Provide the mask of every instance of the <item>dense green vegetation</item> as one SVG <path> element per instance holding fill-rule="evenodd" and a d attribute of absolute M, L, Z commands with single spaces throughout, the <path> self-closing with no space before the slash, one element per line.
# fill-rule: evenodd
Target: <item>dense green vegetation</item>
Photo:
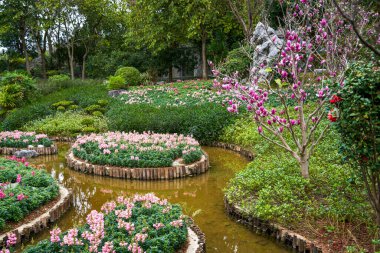
<path fill-rule="evenodd" d="M 59 188 L 57 182 L 45 171 L 29 167 L 25 160 L 19 160 L 12 158 L 16 161 L 0 158 L 0 184 L 0 230 L 6 229 L 9 222 L 16 222 L 22 220 L 27 215 L 34 210 L 57 197 L 59 193 Z"/>

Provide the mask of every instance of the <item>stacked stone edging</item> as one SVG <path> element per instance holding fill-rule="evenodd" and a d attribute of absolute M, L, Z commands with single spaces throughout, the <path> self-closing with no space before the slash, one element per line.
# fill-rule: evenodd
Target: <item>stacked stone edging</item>
<path fill-rule="evenodd" d="M 233 151 L 240 154 L 241 155 L 251 161 L 254 159 L 254 155 L 253 152 L 252 152 L 237 145 L 228 143 L 218 142 L 212 142 L 210 146 L 217 147 Z"/>
<path fill-rule="evenodd" d="M 41 231 L 47 228 L 52 223 L 59 219 L 69 208 L 71 204 L 71 200 L 72 192 L 60 185 L 59 194 L 59 200 L 54 206 L 44 213 L 35 219 L 12 230 L 0 235 L 0 244 L 5 245 L 6 243 L 8 233 L 15 233 L 17 237 L 17 241 L 16 246 L 24 242 L 29 240 L 33 234 L 36 234 Z"/>
<path fill-rule="evenodd" d="M 189 247 L 186 251 L 186 253 L 205 253 L 206 251 L 206 239 L 205 235 L 201 230 L 195 223 L 193 219 L 189 217 L 190 223 L 188 226 L 188 229 L 192 230 L 195 234 L 196 235 L 198 240 L 197 243 L 197 248 L 192 250 L 190 250 Z"/>
<path fill-rule="evenodd" d="M 265 220 L 250 216 L 244 213 L 241 208 L 228 202 L 227 198 L 225 196 L 224 202 L 227 213 L 239 222 L 247 226 L 252 230 L 256 232 L 268 235 L 275 238 L 278 241 L 284 244 L 293 248 L 294 252 L 301 253 L 321 253 L 323 252 L 321 248 L 317 246 L 311 241 L 304 237 L 292 231 L 278 225 Z"/>
<path fill-rule="evenodd" d="M 92 164 L 75 157 L 71 150 L 66 157 L 68 167 L 81 172 L 103 176 L 107 176 L 111 177 L 128 179 L 147 180 L 162 180 L 180 178 L 197 175 L 204 173 L 208 170 L 209 166 L 209 162 L 208 155 L 204 152 L 204 154 L 200 160 L 192 164 L 186 165 L 181 165 L 169 167 L 149 168 L 136 168 L 120 167 L 104 165 L 100 165 Z"/>
<path fill-rule="evenodd" d="M 75 137 L 70 137 L 58 136 L 54 136 L 52 137 L 48 137 L 52 140 L 58 142 L 66 142 L 73 143 L 75 142 L 77 138 Z"/>
<path fill-rule="evenodd" d="M 58 149 L 56 144 L 52 145 L 54 146 L 48 147 L 25 147 L 27 148 L 1 147 L 0 150 L 0 154 L 7 155 L 12 155 L 16 152 L 22 150 L 32 150 L 36 151 L 39 155 L 51 155 L 56 154 L 58 153 Z"/>

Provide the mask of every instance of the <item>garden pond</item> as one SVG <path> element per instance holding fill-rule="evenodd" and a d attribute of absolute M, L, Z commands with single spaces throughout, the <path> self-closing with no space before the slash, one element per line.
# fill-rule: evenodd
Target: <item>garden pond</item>
<path fill-rule="evenodd" d="M 211 168 L 207 173 L 194 177 L 165 181 L 132 181 L 84 174 L 72 170 L 66 167 L 65 156 L 70 146 L 66 143 L 58 143 L 59 155 L 43 156 L 28 160 L 34 166 L 44 166 L 60 183 L 73 190 L 73 205 L 56 224 L 64 231 L 85 221 L 86 215 L 93 209 L 99 210 L 104 203 L 123 194 L 130 194 L 154 192 L 158 197 L 166 198 L 172 203 L 178 203 L 182 205 L 184 213 L 194 217 L 196 223 L 206 235 L 207 252 L 217 252 L 228 253 L 232 252 L 249 253 L 284 253 L 290 250 L 278 244 L 272 239 L 255 234 L 242 225 L 237 223 L 225 213 L 223 201 L 223 189 L 229 179 L 233 177 L 235 173 L 247 166 L 248 161 L 234 152 L 215 147 L 203 147 L 209 155 Z M 37 242 L 50 236 L 48 229 L 34 237 L 33 241 Z"/>

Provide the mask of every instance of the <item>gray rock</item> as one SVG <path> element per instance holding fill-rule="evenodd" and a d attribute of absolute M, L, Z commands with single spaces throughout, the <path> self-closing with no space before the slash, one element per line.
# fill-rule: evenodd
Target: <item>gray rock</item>
<path fill-rule="evenodd" d="M 30 158 L 35 157 L 39 155 L 35 150 L 20 150 L 15 152 L 15 156 L 18 158 L 23 158 L 21 157 Z"/>
<path fill-rule="evenodd" d="M 119 89 L 121 90 L 110 90 L 108 93 L 108 95 L 112 97 L 116 97 L 120 95 L 121 93 L 127 91 L 123 89 Z"/>
<path fill-rule="evenodd" d="M 278 56 L 284 43 L 284 41 L 281 37 L 279 32 L 268 26 L 265 26 L 263 23 L 259 22 L 256 27 L 252 35 L 250 42 L 255 48 L 253 55 L 253 67 L 258 67 L 262 64 L 265 64 L 265 66 L 270 66 L 274 59 L 276 59 Z M 266 71 L 261 71 L 259 75 L 267 75 Z"/>

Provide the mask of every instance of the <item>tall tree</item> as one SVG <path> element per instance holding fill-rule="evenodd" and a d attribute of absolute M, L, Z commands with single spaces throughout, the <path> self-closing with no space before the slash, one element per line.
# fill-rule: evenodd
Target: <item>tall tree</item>
<path fill-rule="evenodd" d="M 27 36 L 28 34 L 28 24 L 30 20 L 31 8 L 30 6 L 31 2 L 30 0 L 5 0 L 1 1 L 0 8 L 0 40 L 4 46 L 15 49 L 23 54 L 25 58 L 25 66 L 28 73 L 30 74 L 30 64 L 29 60 Z"/>
<path fill-rule="evenodd" d="M 155 55 L 156 55 L 165 50 L 174 50 L 182 44 L 187 42 L 187 34 L 186 19 L 183 18 L 183 8 L 182 1 L 166 0 L 149 1 L 141 0 L 136 0 L 130 2 L 130 12 L 128 16 L 128 26 L 130 30 L 128 32 L 127 43 L 136 45 L 139 48 L 147 48 Z M 171 81 L 173 77 L 173 70 L 172 72 L 174 58 L 168 59 L 167 65 L 169 80 Z"/>
<path fill-rule="evenodd" d="M 264 0 L 226 0 L 228 6 L 243 29 L 246 39 L 248 39 L 251 37 L 255 24 L 260 18 L 264 8 L 265 2 Z"/>

